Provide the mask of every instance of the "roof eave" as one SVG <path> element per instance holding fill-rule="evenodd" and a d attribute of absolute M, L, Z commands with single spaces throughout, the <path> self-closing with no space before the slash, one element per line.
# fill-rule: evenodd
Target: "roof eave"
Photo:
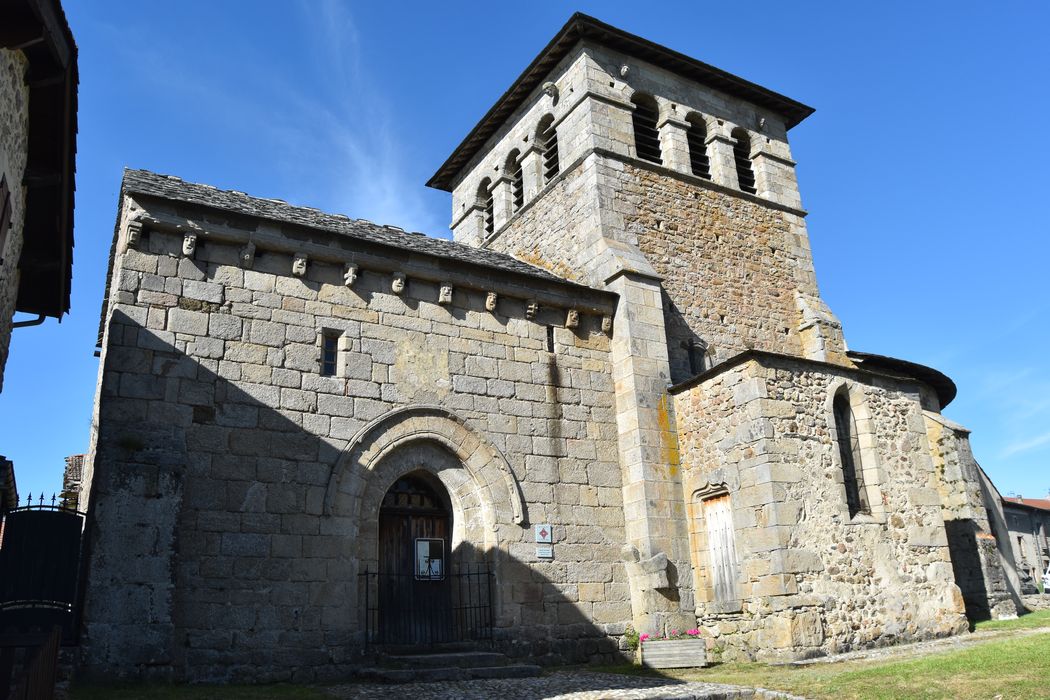
<path fill-rule="evenodd" d="M 15 307 L 16 311 L 59 318 L 69 310 L 72 268 L 78 75 L 77 48 L 60 5 L 53 0 L 28 0 L 4 11 L 9 24 L 0 35 L 0 47 L 20 50 L 29 61 L 29 140 L 25 174 L 26 200 L 23 233 L 24 243 L 19 265 L 22 272 Z"/>

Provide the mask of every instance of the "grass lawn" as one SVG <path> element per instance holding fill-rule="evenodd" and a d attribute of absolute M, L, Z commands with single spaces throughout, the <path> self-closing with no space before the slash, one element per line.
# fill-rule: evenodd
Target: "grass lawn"
<path fill-rule="evenodd" d="M 1050 628 L 1050 610 L 1042 610 L 1027 614 L 1014 620 L 990 620 L 976 623 L 975 628 L 976 632 L 1009 629 L 1026 629 L 1044 627 Z"/>
<path fill-rule="evenodd" d="M 661 674 L 679 679 L 744 685 L 788 692 L 809 698 L 882 700 L 917 699 L 987 699 L 1000 695 L 1004 700 L 1012 698 L 1050 698 L 1050 610 L 1030 614 L 1016 620 L 979 623 L 977 631 L 1047 628 L 1047 633 L 1017 637 L 994 638 L 965 649 L 948 651 L 910 659 L 883 659 L 797 666 L 770 666 L 762 664 L 724 664 L 705 669 L 671 670 Z"/>
<path fill-rule="evenodd" d="M 999 695 L 1004 700 L 1050 698 L 1050 611 L 1041 611 L 1010 621 L 990 621 L 976 624 L 976 638 L 989 631 L 988 638 L 970 647 L 910 658 L 861 660 L 793 666 L 772 666 L 761 664 L 724 664 L 705 669 L 672 670 L 659 673 L 635 666 L 594 669 L 628 674 L 650 675 L 765 688 L 783 691 L 815 699 L 854 700 L 956 699 L 961 700 L 991 699 Z M 136 700 L 143 698 L 162 700 L 317 700 L 331 698 L 319 687 L 284 684 L 249 686 L 127 684 L 123 685 L 75 685 L 71 693 L 73 700 Z M 1010 630 L 1020 631 L 1045 627 L 1045 633 L 1010 636 Z M 397 696 L 395 685 L 390 694 Z"/>

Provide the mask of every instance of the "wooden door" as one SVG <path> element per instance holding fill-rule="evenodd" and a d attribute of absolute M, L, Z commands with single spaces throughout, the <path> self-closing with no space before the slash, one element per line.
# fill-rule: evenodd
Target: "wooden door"
<path fill-rule="evenodd" d="M 713 588 L 714 600 L 720 602 L 734 601 L 738 599 L 737 589 L 738 569 L 732 513 L 728 494 L 708 499 L 703 502 L 710 561 L 710 584 Z"/>
<path fill-rule="evenodd" d="M 379 517 L 379 619 L 378 640 L 384 644 L 424 646 L 451 640 L 452 632 L 451 605 L 449 583 L 450 537 L 450 516 L 447 498 L 440 483 L 427 474 L 417 473 L 399 478 L 385 496 Z M 421 549 L 420 540 L 429 541 L 435 555 L 428 565 L 417 553 Z"/>

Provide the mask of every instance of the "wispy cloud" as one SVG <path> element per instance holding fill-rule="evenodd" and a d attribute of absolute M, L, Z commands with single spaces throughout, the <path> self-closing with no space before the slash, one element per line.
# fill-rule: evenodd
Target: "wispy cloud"
<path fill-rule="evenodd" d="M 1006 371 L 999 369 L 991 369 L 984 374 L 980 389 L 983 394 L 991 396 L 1001 395 L 1005 390 L 1013 388 L 1023 383 L 1035 373 L 1034 367 L 1021 367 Z"/>
<path fill-rule="evenodd" d="M 319 175 L 328 188 L 327 197 L 349 215 L 434 233 L 446 227 L 426 208 L 420 195 L 422 184 L 406 172 L 411 152 L 403 124 L 396 119 L 397 109 L 366 67 L 358 28 L 345 5 L 335 0 L 304 1 L 300 5 L 306 18 L 309 35 L 318 37 L 315 47 L 314 68 L 327 74 L 330 89 L 323 95 L 307 95 L 293 88 L 290 92 L 294 99 L 287 105 L 285 128 L 300 129 L 296 141 L 309 143 L 315 156 L 309 167 L 317 172 L 310 180 L 316 184 Z M 299 164 L 304 161 L 296 154 L 290 154 Z"/>
<path fill-rule="evenodd" d="M 1027 440 L 1019 441 L 1009 444 L 1002 450 L 1001 455 L 1004 458 L 1050 444 L 1050 430 Z"/>
<path fill-rule="evenodd" d="M 206 128 L 225 128 L 241 139 L 248 138 L 259 155 L 247 167 L 261 167 L 272 173 L 276 191 L 252 192 L 263 196 L 279 196 L 295 204 L 315 206 L 334 212 L 440 236 L 448 230 L 444 211 L 436 214 L 425 202 L 419 175 L 408 172 L 413 150 L 397 118 L 397 108 L 371 73 L 380 67 L 369 66 L 360 39 L 360 33 L 348 8 L 335 0 L 301 0 L 298 17 L 288 18 L 310 38 L 308 54 L 283 59 L 260 48 L 258 55 L 240 55 L 236 82 L 227 75 L 190 71 L 172 63 L 170 49 L 147 42 L 128 49 L 128 62 L 142 81 L 162 86 L 167 99 L 194 109 L 206 104 Z"/>

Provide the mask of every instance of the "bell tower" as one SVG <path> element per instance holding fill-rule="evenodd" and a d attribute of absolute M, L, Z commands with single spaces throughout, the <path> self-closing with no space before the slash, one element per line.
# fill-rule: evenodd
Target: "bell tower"
<path fill-rule="evenodd" d="M 751 348 L 849 366 L 839 322 L 819 297 L 787 132 L 814 110 L 796 101 L 584 15 L 574 15 L 427 183 L 453 193 L 452 231 L 457 242 L 507 253 L 569 279 L 620 294 L 613 329 L 612 353 L 627 540 L 624 559 L 631 580 L 635 625 L 641 631 L 694 621 L 688 537 L 674 413 L 667 388 Z"/>

